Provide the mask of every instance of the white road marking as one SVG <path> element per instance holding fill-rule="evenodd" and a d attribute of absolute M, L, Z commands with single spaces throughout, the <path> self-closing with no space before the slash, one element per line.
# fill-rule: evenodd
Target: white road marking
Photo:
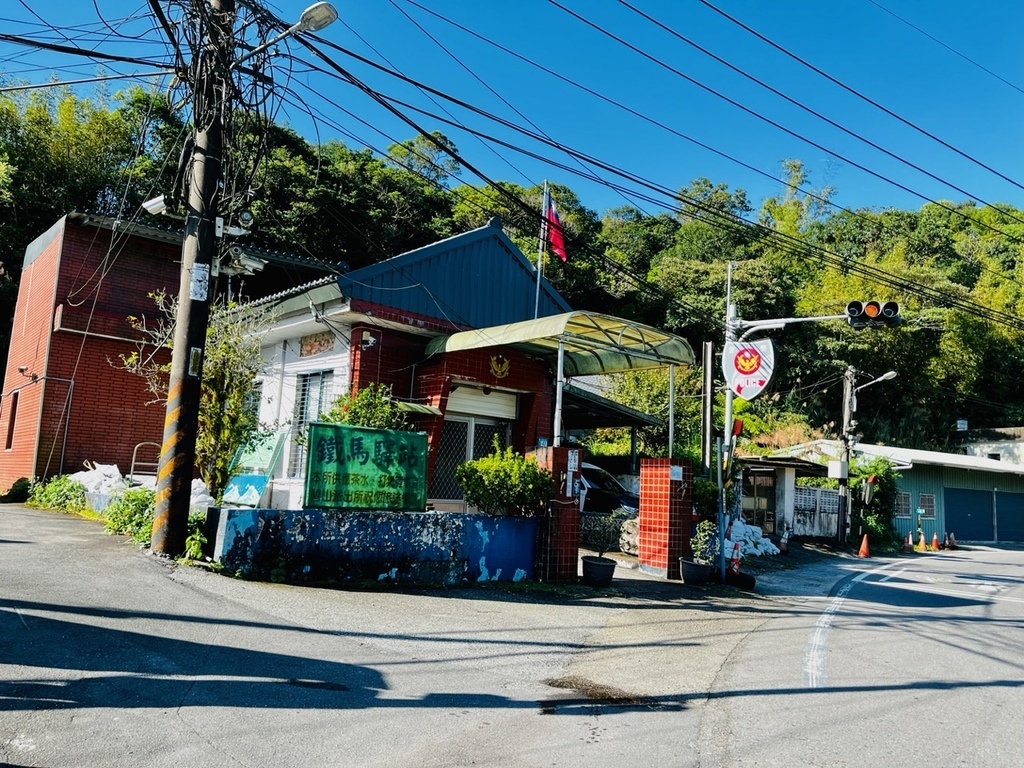
<path fill-rule="evenodd" d="M 803 666 L 803 685 L 808 688 L 821 688 L 827 686 L 827 671 L 828 635 L 835 616 L 852 588 L 870 575 L 879 573 L 900 563 L 894 562 L 869 571 L 865 571 L 857 575 L 841 588 L 824 612 L 819 617 L 806 645 Z"/>

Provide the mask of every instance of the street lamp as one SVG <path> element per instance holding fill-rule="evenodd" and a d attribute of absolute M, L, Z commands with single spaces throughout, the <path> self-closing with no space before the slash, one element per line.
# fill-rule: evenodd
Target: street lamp
<path fill-rule="evenodd" d="M 232 69 L 236 68 L 243 62 L 278 43 L 287 37 L 297 33 L 306 33 L 317 32 L 334 22 L 339 17 L 336 9 L 328 2 L 318 2 L 305 9 L 296 23 L 272 39 L 258 46 L 239 58 L 231 65 Z"/>
<path fill-rule="evenodd" d="M 854 426 L 853 414 L 856 410 L 856 393 L 879 382 L 891 380 L 897 376 L 896 372 L 891 370 L 860 386 L 854 386 L 858 371 L 852 366 L 848 366 L 844 375 L 843 412 L 843 420 L 840 438 L 842 442 L 842 457 L 839 481 L 839 506 L 837 524 L 837 542 L 843 545 L 846 541 L 846 528 L 849 506 L 849 496 L 848 481 L 851 446 L 853 439 L 851 433 Z"/>

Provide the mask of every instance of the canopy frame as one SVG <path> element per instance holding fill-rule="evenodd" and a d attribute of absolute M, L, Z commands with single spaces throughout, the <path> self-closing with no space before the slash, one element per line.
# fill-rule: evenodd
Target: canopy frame
<path fill-rule="evenodd" d="M 668 332 L 636 322 L 594 312 L 569 312 L 505 325 L 469 330 L 434 338 L 426 348 L 427 354 L 449 353 L 500 346 L 508 346 L 545 360 L 554 366 L 556 373 L 556 401 L 554 425 L 554 445 L 560 445 L 562 432 L 562 397 L 565 380 L 575 376 L 608 374 L 662 367 L 669 367 L 673 382 L 675 365 L 693 365 L 695 361 L 694 351 L 686 340 Z M 674 433 L 674 391 L 670 391 L 670 434 Z"/>

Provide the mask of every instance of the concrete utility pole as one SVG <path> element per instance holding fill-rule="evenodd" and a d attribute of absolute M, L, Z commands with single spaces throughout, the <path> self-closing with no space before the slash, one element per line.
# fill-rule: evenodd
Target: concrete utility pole
<path fill-rule="evenodd" d="M 209 5 L 215 22 L 203 28 L 204 43 L 194 65 L 193 102 L 194 146 L 190 167 L 187 209 L 176 320 L 163 440 L 159 463 L 152 550 L 158 554 L 174 557 L 184 552 L 194 467 L 201 387 L 201 377 L 210 307 L 211 266 L 216 255 L 216 224 L 223 155 L 223 117 L 230 112 L 230 73 L 228 69 L 234 49 L 233 29 L 235 14 L 235 0 L 210 0 Z"/>
<path fill-rule="evenodd" d="M 202 47 L 192 62 L 194 146 L 191 161 L 179 291 L 162 449 L 159 463 L 152 551 L 172 558 L 184 553 L 195 458 L 201 388 L 201 379 L 212 289 L 212 265 L 217 257 L 218 209 L 224 161 L 224 122 L 232 113 L 232 69 L 293 34 L 319 31 L 337 19 L 337 10 L 328 2 L 317 2 L 305 9 L 298 22 L 274 37 L 235 59 L 235 0 L 208 0 L 209 9 L 201 9 L 206 0 L 191 0 L 195 15 L 202 25 Z"/>
<path fill-rule="evenodd" d="M 856 440 L 853 431 L 856 426 L 853 416 L 857 409 L 856 396 L 857 392 L 876 383 L 893 379 L 897 375 L 895 371 L 890 371 L 860 386 L 856 386 L 857 371 L 853 365 L 847 367 L 844 376 L 842 430 L 840 436 L 842 446 L 839 487 L 837 530 L 837 544 L 844 545 L 847 539 L 846 530 L 849 519 L 850 502 L 849 491 L 849 469 L 852 447 Z"/>
<path fill-rule="evenodd" d="M 837 543 L 841 545 L 846 543 L 846 530 L 849 506 L 849 465 L 851 453 L 852 430 L 855 425 L 852 415 L 855 409 L 854 400 L 854 387 L 857 370 L 852 366 L 848 366 L 844 374 L 843 387 L 842 420 L 842 427 L 840 437 L 842 448 L 838 493 Z"/>

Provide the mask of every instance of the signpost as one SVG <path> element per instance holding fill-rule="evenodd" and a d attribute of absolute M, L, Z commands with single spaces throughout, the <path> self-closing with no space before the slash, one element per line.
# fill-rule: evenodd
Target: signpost
<path fill-rule="evenodd" d="M 304 501 L 304 508 L 363 509 L 405 511 L 424 511 L 426 506 L 426 477 L 427 437 L 425 433 L 394 430 L 384 430 L 348 425 L 313 422 L 309 427 L 309 444 Z"/>

